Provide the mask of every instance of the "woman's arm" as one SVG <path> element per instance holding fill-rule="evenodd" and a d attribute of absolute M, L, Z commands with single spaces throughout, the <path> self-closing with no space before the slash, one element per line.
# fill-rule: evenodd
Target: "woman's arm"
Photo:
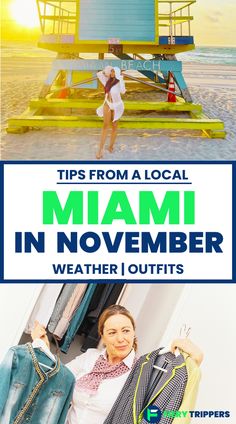
<path fill-rule="evenodd" d="M 46 328 L 37 321 L 35 321 L 33 330 L 31 332 L 31 336 L 33 341 L 36 339 L 41 339 L 48 347 L 50 350 L 50 345 L 49 340 L 47 336 Z"/>
<path fill-rule="evenodd" d="M 183 339 L 179 338 L 173 341 L 171 345 L 171 350 L 174 354 L 175 349 L 178 348 L 186 353 L 200 366 L 201 362 L 202 362 L 204 357 L 203 353 L 198 346 L 197 346 L 190 340 L 186 338 Z"/>
<path fill-rule="evenodd" d="M 65 365 L 74 375 L 76 377 L 79 372 L 83 369 L 86 368 L 86 364 L 88 361 L 93 363 L 97 358 L 97 353 L 96 355 L 97 349 L 88 349 L 86 352 L 78 356 L 74 359 Z M 39 339 L 40 339 L 45 342 L 49 349 L 50 349 L 50 345 L 49 341 L 45 327 L 40 324 L 39 322 L 35 321 L 34 327 L 31 333 L 32 340 Z"/>
<path fill-rule="evenodd" d="M 104 86 L 105 86 L 108 80 L 108 77 L 106 77 L 103 71 L 99 71 L 98 73 L 97 71 L 97 77 L 99 80 L 103 85 Z"/>
<path fill-rule="evenodd" d="M 126 91 L 125 84 L 122 74 L 120 77 L 120 90 L 121 94 L 125 94 Z"/>

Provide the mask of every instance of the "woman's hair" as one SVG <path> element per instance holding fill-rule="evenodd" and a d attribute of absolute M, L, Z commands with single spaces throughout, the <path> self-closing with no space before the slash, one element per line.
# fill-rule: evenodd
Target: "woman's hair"
<path fill-rule="evenodd" d="M 135 329 L 135 323 L 134 319 L 130 313 L 125 307 L 118 305 L 111 305 L 103 311 L 99 318 L 98 323 L 98 332 L 101 337 L 103 335 L 104 325 L 108 318 L 115 315 L 123 315 L 127 317 L 131 321 L 134 331 Z M 135 336 L 134 340 L 133 345 L 135 352 L 137 351 L 137 339 Z"/>

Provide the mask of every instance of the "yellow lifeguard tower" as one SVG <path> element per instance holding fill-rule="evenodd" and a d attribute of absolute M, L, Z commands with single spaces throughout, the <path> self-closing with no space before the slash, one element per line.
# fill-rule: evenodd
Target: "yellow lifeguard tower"
<path fill-rule="evenodd" d="M 125 73 L 127 81 L 162 92 L 168 92 L 168 82 L 170 73 L 173 75 L 178 92 L 177 102 L 171 103 L 164 101 L 125 101 L 127 111 L 148 110 L 167 113 L 166 117 L 146 117 L 124 116 L 120 122 L 120 127 L 126 128 L 167 129 L 180 129 L 201 130 L 209 137 L 225 138 L 224 123 L 216 119 L 210 119 L 202 113 L 201 105 L 193 103 L 182 73 L 182 63 L 176 59 L 176 54 L 194 49 L 194 39 L 191 33 L 191 23 L 193 19 L 190 8 L 197 0 L 120 0 L 116 1 L 104 0 L 36 0 L 42 33 L 37 46 L 57 52 L 57 58 L 53 61 L 51 70 L 43 86 L 38 98 L 31 101 L 28 116 L 25 112 L 22 116 L 9 119 L 7 132 L 25 132 L 31 127 L 61 126 L 66 127 L 98 127 L 103 124 L 98 117 L 84 114 L 78 115 L 74 114 L 63 116 L 54 114 L 48 115 L 48 110 L 54 111 L 60 109 L 77 110 L 94 109 L 99 105 L 99 101 L 79 98 L 80 89 L 98 90 L 98 83 L 95 73 L 108 65 L 120 67 Z M 188 112 L 188 119 L 168 116 L 168 112 Z"/>

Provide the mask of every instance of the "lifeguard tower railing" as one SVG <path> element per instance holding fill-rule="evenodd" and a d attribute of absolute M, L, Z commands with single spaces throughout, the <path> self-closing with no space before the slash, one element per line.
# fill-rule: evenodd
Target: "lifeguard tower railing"
<path fill-rule="evenodd" d="M 36 0 L 37 4 L 42 35 L 39 41 L 40 47 L 59 52 L 69 53 L 84 52 L 105 53 L 109 52 L 109 43 L 122 44 L 123 50 L 127 53 L 164 53 L 173 54 L 194 48 L 194 41 L 191 32 L 191 22 L 194 18 L 191 14 L 191 7 L 197 0 L 153 0 L 152 4 L 153 10 L 146 8 L 146 2 L 141 2 L 143 8 L 146 16 L 146 21 L 137 21 L 137 25 L 140 25 L 140 38 L 135 40 L 126 36 L 123 40 L 116 31 L 112 31 L 99 40 L 94 35 L 87 39 L 85 35 L 81 36 L 82 29 L 86 35 L 91 33 L 84 28 L 89 25 L 86 21 L 97 12 L 92 10 L 87 12 L 86 19 L 83 18 L 86 8 L 90 6 L 90 1 L 86 4 L 85 0 Z M 97 15 L 94 21 L 90 25 L 97 26 L 100 18 L 100 28 L 102 24 L 102 18 Z M 146 33 L 150 31 L 150 27 L 153 34 L 149 39 Z M 135 20 L 135 16 L 128 16 L 129 21 Z M 127 20 L 125 24 L 127 27 Z M 121 31 L 122 35 L 125 33 Z"/>

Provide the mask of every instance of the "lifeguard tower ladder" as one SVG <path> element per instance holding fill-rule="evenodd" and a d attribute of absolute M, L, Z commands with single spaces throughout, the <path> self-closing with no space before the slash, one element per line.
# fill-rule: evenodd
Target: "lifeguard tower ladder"
<path fill-rule="evenodd" d="M 178 89 L 177 103 L 169 103 L 158 98 L 154 101 L 125 101 L 126 114 L 120 121 L 119 126 L 125 128 L 201 130 L 206 136 L 213 138 L 225 138 L 224 123 L 217 119 L 210 119 L 202 111 L 202 106 L 193 103 L 182 72 L 182 63 L 176 59 L 176 54 L 194 49 L 194 40 L 191 34 L 191 23 L 193 19 L 190 8 L 197 0 L 120 0 L 116 1 L 104 0 L 36 0 L 42 33 L 38 46 L 58 53 L 38 98 L 31 100 L 29 107 L 23 115 L 9 119 L 7 132 L 22 133 L 34 127 L 102 127 L 101 119 L 90 113 L 82 113 L 86 109 L 94 110 L 102 101 L 88 96 L 79 96 L 82 91 L 99 89 L 96 73 L 108 65 L 120 67 L 124 71 L 127 86 L 135 87 L 139 86 L 159 92 L 168 92 L 168 80 L 171 72 L 173 76 Z M 161 112 L 161 116 L 147 117 L 147 110 Z M 132 115 L 132 111 L 146 111 L 143 117 Z M 175 117 L 178 112 L 187 113 L 187 117 Z"/>

